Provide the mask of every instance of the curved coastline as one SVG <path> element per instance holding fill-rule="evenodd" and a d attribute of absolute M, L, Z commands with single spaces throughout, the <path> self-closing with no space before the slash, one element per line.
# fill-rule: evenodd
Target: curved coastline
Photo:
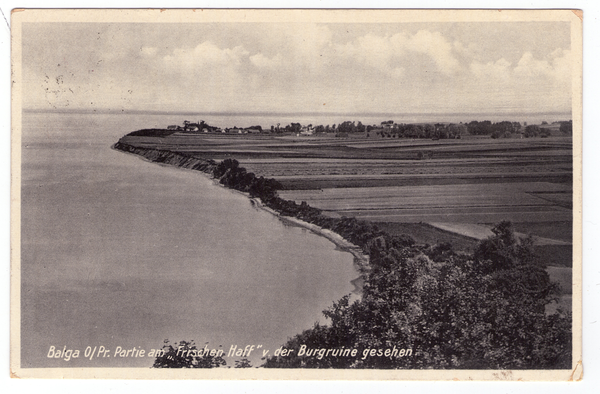
<path fill-rule="evenodd" d="M 307 229 L 317 235 L 324 237 L 335 245 L 342 251 L 352 254 L 354 258 L 354 265 L 360 276 L 351 282 L 355 286 L 354 294 L 361 294 L 363 279 L 364 270 L 368 270 L 369 256 L 363 253 L 362 249 L 344 238 L 340 235 L 332 231 L 294 217 L 283 215 L 275 210 L 264 205 L 259 198 L 252 197 L 247 193 L 237 190 L 229 188 L 219 183 L 217 179 L 208 175 L 215 163 L 211 160 L 201 159 L 179 153 L 157 149 L 136 147 L 118 142 L 111 146 L 112 149 L 135 155 L 146 161 L 190 170 L 199 171 L 213 181 L 213 183 L 229 191 L 241 194 L 248 198 L 253 206 L 269 213 L 277 217 L 284 222 L 299 227 Z"/>
<path fill-rule="evenodd" d="M 280 218 L 281 220 L 300 227 L 305 228 L 316 234 L 329 240 L 342 250 L 351 253 L 354 257 L 359 266 L 364 268 L 368 263 L 369 259 L 368 255 L 365 255 L 360 247 L 350 242 L 338 234 L 332 231 L 290 216 L 285 216 L 266 206 L 257 198 L 249 197 L 252 203 L 258 208 L 268 212 Z M 245 195 L 247 193 L 238 192 Z"/>

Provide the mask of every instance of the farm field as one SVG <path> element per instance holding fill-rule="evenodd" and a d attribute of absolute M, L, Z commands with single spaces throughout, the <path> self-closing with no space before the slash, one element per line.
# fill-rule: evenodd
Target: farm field
<path fill-rule="evenodd" d="M 419 152 L 427 151 L 432 155 L 429 159 L 495 159 L 506 160 L 517 156 L 526 157 L 524 162 L 542 164 L 557 164 L 558 156 L 566 156 L 562 162 L 570 164 L 569 154 L 572 142 L 570 137 L 552 137 L 548 138 L 495 140 L 488 138 L 465 138 L 458 140 L 394 139 L 382 139 L 374 140 L 351 138 L 336 138 L 331 136 L 317 137 L 300 137 L 268 135 L 190 134 L 177 132 L 167 136 L 158 137 L 140 136 L 124 136 L 120 142 L 136 146 L 186 152 L 193 152 L 206 158 L 230 157 L 232 149 L 239 153 L 237 160 L 263 159 L 262 165 L 274 164 L 285 158 L 305 159 L 309 158 L 363 160 L 407 160 L 413 162 L 419 157 Z"/>
<path fill-rule="evenodd" d="M 571 268 L 573 187 L 572 138 L 568 136 L 553 136 L 548 138 L 496 139 L 469 136 L 457 140 L 337 138 L 329 136 L 194 134 L 177 132 L 163 137 L 125 136 L 120 142 L 136 146 L 182 152 L 201 158 L 219 160 L 235 157 L 243 167 L 259 176 L 276 179 L 285 187 L 279 193 L 282 198 L 307 203 L 333 217 L 350 216 L 373 222 L 393 233 L 402 231 L 426 242 L 450 242 L 460 249 L 470 249 L 480 239 L 489 235 L 493 225 L 503 220 L 511 220 L 520 235 L 533 234 L 537 252 L 549 266 Z"/>
<path fill-rule="evenodd" d="M 399 186 L 364 188 L 332 188 L 316 190 L 295 190 L 283 191 L 279 194 L 284 198 L 300 202 L 305 200 L 309 205 L 322 209 L 325 214 L 332 216 L 353 216 L 376 222 L 396 222 L 400 223 L 425 222 L 448 232 L 453 232 L 474 239 L 479 239 L 491 235 L 490 229 L 493 224 L 503 220 L 509 220 L 515 223 L 526 223 L 519 227 L 525 233 L 533 233 L 539 245 L 561 245 L 570 244 L 571 240 L 564 235 L 569 231 L 564 228 L 570 226 L 571 218 L 571 202 L 568 198 L 572 193 L 570 185 L 562 183 L 538 182 L 515 182 L 481 183 L 477 183 L 418 186 Z M 546 228 L 542 223 L 550 223 L 555 232 Z M 527 223 L 537 223 L 532 227 L 527 227 Z M 547 230 L 538 234 L 540 229 Z"/>

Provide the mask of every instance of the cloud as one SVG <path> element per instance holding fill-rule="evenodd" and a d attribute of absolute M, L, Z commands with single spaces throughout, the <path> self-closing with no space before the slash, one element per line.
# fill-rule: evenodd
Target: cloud
<path fill-rule="evenodd" d="M 471 54 L 471 50 L 469 47 L 465 47 L 465 45 L 461 42 L 457 40 L 455 40 L 452 44 L 453 50 L 457 53 L 463 55 L 469 55 Z"/>
<path fill-rule="evenodd" d="M 201 79 L 204 69 L 215 75 L 217 67 L 219 75 L 229 74 L 229 86 L 232 78 L 248 81 L 253 88 L 258 89 L 262 84 L 273 88 L 278 83 L 288 91 L 305 90 L 315 83 L 315 78 L 346 84 L 355 88 L 358 81 L 381 83 L 383 76 L 398 81 L 421 73 L 424 68 L 449 77 L 460 70 L 460 64 L 453 52 L 458 44 L 448 40 L 439 33 L 421 29 L 413 35 L 402 32 L 392 35 L 373 34 L 369 33 L 356 37 L 345 43 L 335 40 L 329 27 L 315 24 L 304 24 L 296 26 L 279 26 L 275 29 L 277 46 L 271 45 L 263 51 L 260 45 L 249 50 L 243 45 L 217 45 L 208 39 L 192 48 L 175 48 L 161 59 L 168 72 L 181 74 L 192 73 Z M 152 47 L 142 47 L 142 52 L 146 57 L 156 55 L 157 51 Z M 258 75 L 266 72 L 272 78 L 268 81 Z M 428 67 L 422 63 L 431 62 Z"/>
<path fill-rule="evenodd" d="M 535 39 L 527 39 L 531 26 L 520 30 L 519 26 L 503 27 L 485 25 L 461 28 L 449 24 L 427 25 L 406 24 L 364 25 L 285 23 L 274 23 L 214 27 L 163 26 L 161 31 L 150 30 L 138 24 L 123 26 L 90 25 L 87 31 L 76 25 L 68 31 L 46 29 L 54 34 L 40 34 L 37 27 L 29 27 L 24 54 L 24 76 L 28 104 L 44 107 L 50 99 L 54 103 L 80 107 L 121 105 L 130 108 L 139 108 L 223 111 L 233 110 L 282 111 L 316 111 L 321 110 L 345 112 L 418 111 L 423 112 L 485 110 L 500 108 L 541 111 L 570 108 L 571 78 L 574 62 L 567 41 L 558 41 L 547 33 Z M 49 45 L 45 37 L 74 37 L 73 48 L 62 46 L 57 38 Z M 489 39 L 478 33 L 487 29 L 494 30 Z M 61 75 L 65 82 L 58 87 L 53 81 Z"/>
<path fill-rule="evenodd" d="M 471 62 L 469 69 L 473 78 L 469 81 L 467 86 L 472 98 L 472 106 L 476 106 L 476 98 L 486 97 L 482 102 L 493 108 L 506 108 L 514 110 L 547 111 L 567 110 L 570 106 L 571 90 L 572 61 L 570 51 L 561 49 L 557 49 L 543 58 L 536 58 L 529 50 L 523 53 L 515 65 L 502 58 L 493 62 L 482 63 L 475 60 Z"/>
<path fill-rule="evenodd" d="M 250 62 L 256 67 L 262 69 L 275 69 L 281 66 L 283 62 L 283 58 L 282 58 L 281 54 L 277 54 L 277 55 L 271 58 L 266 57 L 261 52 L 256 54 L 249 57 Z"/>
<path fill-rule="evenodd" d="M 570 50 L 565 50 L 560 48 L 551 53 L 553 70 L 556 78 L 566 83 L 571 83 L 571 78 L 572 74 L 573 64 L 572 54 Z"/>
<path fill-rule="evenodd" d="M 559 48 L 552 52 L 547 59 L 537 59 L 529 52 L 524 53 L 514 70 L 515 75 L 533 80 L 544 79 L 556 82 L 570 82 L 571 70 L 571 64 L 570 51 Z"/>
<path fill-rule="evenodd" d="M 552 67 L 547 60 L 536 60 L 530 52 L 526 52 L 522 56 L 514 70 L 515 74 L 527 77 L 531 77 L 538 76 L 548 75 L 552 74 Z"/>
<path fill-rule="evenodd" d="M 510 70 L 511 63 L 502 58 L 494 62 L 482 63 L 477 61 L 473 61 L 470 65 L 470 70 L 476 77 L 481 78 L 491 78 L 500 80 L 504 80 L 510 77 L 511 69 Z"/>
<path fill-rule="evenodd" d="M 453 45 L 438 32 L 431 32 L 427 30 L 420 30 L 414 36 L 407 38 L 405 46 L 410 50 L 416 52 L 425 54 L 431 58 L 436 64 L 441 72 L 445 74 L 452 74 L 460 70 L 459 63 L 453 53 Z"/>
<path fill-rule="evenodd" d="M 470 64 L 469 69 L 475 77 L 484 80 L 488 83 L 500 83 L 505 82 L 512 83 L 515 87 L 529 85 L 537 85 L 542 86 L 570 83 L 571 69 L 571 64 L 570 51 L 561 49 L 557 49 L 548 55 L 546 59 L 538 59 L 530 52 L 523 53 L 516 65 L 513 67 L 511 63 L 502 58 L 494 62 L 482 63 L 475 60 Z"/>
<path fill-rule="evenodd" d="M 249 53 L 241 46 L 237 46 L 231 49 L 227 48 L 222 49 L 209 41 L 205 41 L 191 50 L 184 48 L 175 49 L 172 54 L 163 57 L 163 62 L 174 70 L 182 70 L 186 71 L 190 69 L 206 67 L 207 66 L 233 66 L 240 65 L 243 59 L 248 57 Z"/>
<path fill-rule="evenodd" d="M 413 35 L 400 33 L 390 36 L 381 36 L 370 34 L 365 35 L 343 45 L 336 47 L 336 53 L 343 57 L 343 61 L 357 61 L 372 68 L 385 72 L 391 76 L 398 77 L 408 75 L 410 71 L 418 72 L 423 65 L 415 59 L 417 55 L 423 55 L 435 64 L 437 71 L 445 75 L 451 75 L 460 71 L 460 64 L 454 54 L 454 48 L 456 44 L 451 43 L 439 33 L 421 30 Z"/>

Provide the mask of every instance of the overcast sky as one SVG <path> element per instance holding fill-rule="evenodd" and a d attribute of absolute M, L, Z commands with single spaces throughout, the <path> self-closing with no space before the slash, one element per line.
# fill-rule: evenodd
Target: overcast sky
<path fill-rule="evenodd" d="M 274 23 L 137 24 L 129 23 L 23 23 L 23 107 L 42 109 L 91 109 L 213 112 L 264 112 L 421 113 L 571 112 L 571 69 L 570 26 L 568 22 L 545 22 L 330 24 Z"/>

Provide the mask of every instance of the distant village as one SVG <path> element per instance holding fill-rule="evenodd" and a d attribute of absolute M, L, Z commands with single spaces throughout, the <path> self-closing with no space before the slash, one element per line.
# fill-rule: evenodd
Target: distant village
<path fill-rule="evenodd" d="M 507 121 L 496 122 L 486 121 L 474 121 L 467 123 L 416 123 L 410 124 L 396 123 L 392 120 L 384 121 L 377 125 L 364 125 L 359 121 L 346 121 L 339 124 L 313 126 L 312 124 L 304 125 L 297 123 L 292 123 L 283 127 L 278 124 L 268 129 L 264 129 L 259 125 L 242 128 L 241 127 L 223 128 L 212 126 L 203 121 L 192 122 L 185 120 L 182 125 L 169 125 L 166 130 L 188 133 L 254 134 L 284 134 L 300 136 L 310 136 L 327 134 L 342 138 L 357 135 L 357 133 L 368 138 L 420 138 L 443 139 L 459 139 L 467 135 L 491 136 L 493 138 L 513 138 L 548 137 L 552 135 L 572 134 L 572 121 L 562 121 L 550 123 L 543 122 L 539 125 L 530 125 Z"/>
<path fill-rule="evenodd" d="M 262 126 L 253 126 L 245 128 L 240 128 L 236 127 L 230 128 L 222 128 L 209 125 L 203 121 L 192 122 L 185 120 L 183 126 L 177 125 L 171 125 L 167 127 L 168 130 L 181 131 L 191 133 L 218 133 L 241 134 L 259 134 L 263 132 Z"/>
<path fill-rule="evenodd" d="M 168 130 L 181 131 L 191 133 L 215 133 L 238 134 L 259 134 L 284 133 L 289 132 L 301 135 L 312 135 L 315 133 L 315 129 L 312 125 L 303 126 L 298 123 L 293 123 L 285 127 L 275 126 L 271 126 L 271 129 L 264 130 L 261 125 L 252 126 L 243 128 L 235 126 L 231 128 L 223 128 L 212 126 L 201 120 L 194 123 L 186 120 L 183 124 L 183 126 L 177 125 L 171 125 L 167 127 Z"/>

